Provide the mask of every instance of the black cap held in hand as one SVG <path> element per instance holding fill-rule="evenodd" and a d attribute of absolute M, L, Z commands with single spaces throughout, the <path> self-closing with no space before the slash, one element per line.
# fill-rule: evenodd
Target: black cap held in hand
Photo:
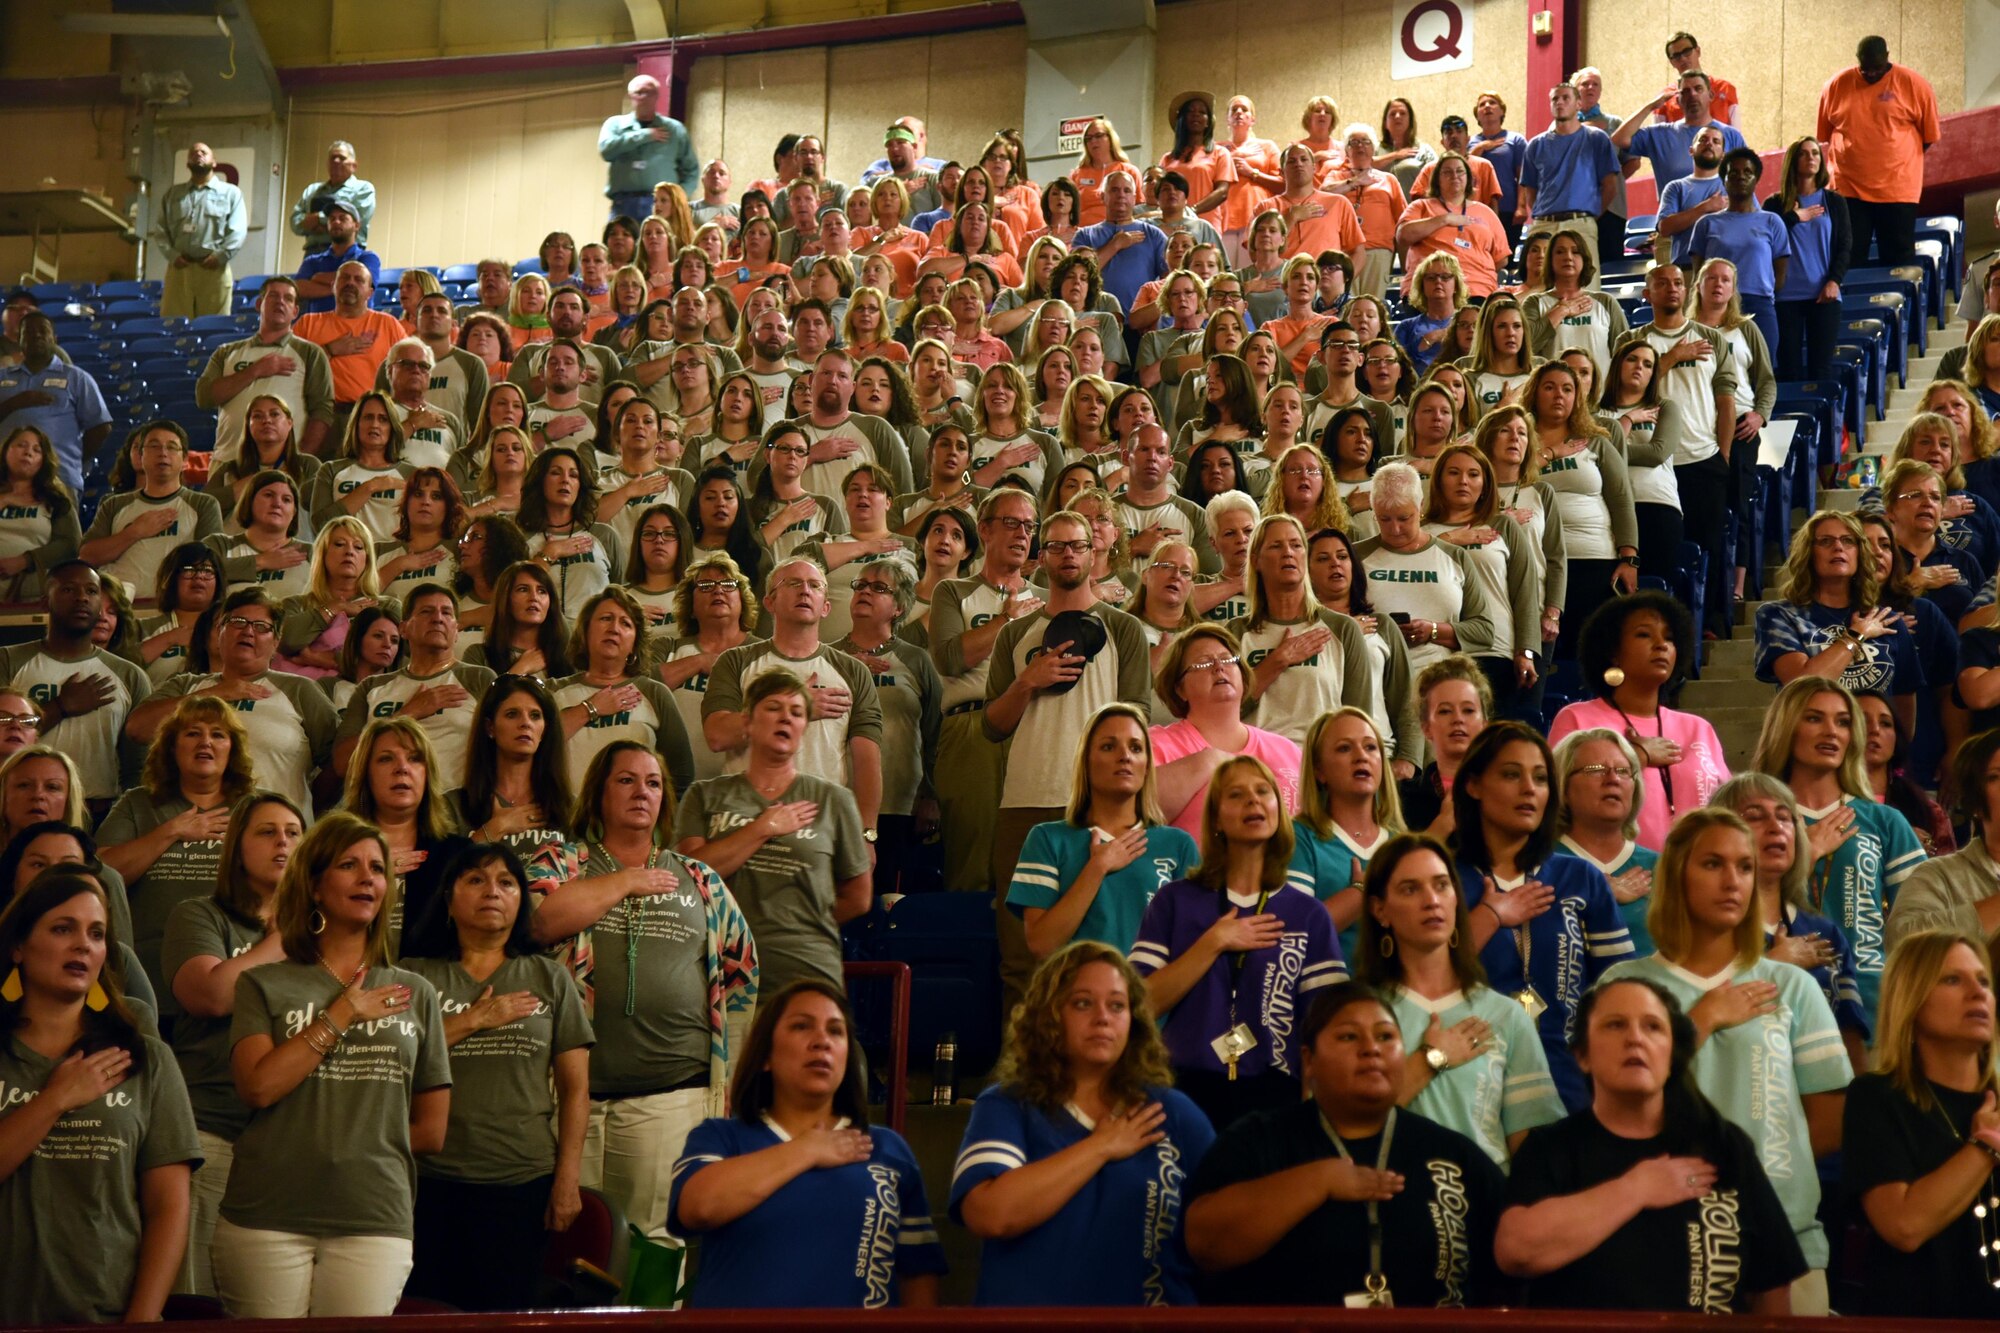
<path fill-rule="evenodd" d="M 1066 651 L 1069 655 L 1081 657 L 1086 665 L 1105 647 L 1108 637 L 1102 621 L 1088 612 L 1071 610 L 1058 613 L 1049 620 L 1037 653 L 1052 651 L 1066 643 L 1070 645 Z M 1064 694 L 1074 686 L 1075 681 L 1063 681 L 1050 686 L 1045 693 Z"/>

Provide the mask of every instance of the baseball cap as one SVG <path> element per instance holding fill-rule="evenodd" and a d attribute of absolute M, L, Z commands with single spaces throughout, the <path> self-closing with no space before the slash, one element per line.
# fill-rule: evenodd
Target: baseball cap
<path fill-rule="evenodd" d="M 333 197 L 326 200 L 321 209 L 322 214 L 329 214 L 337 210 L 345 213 L 359 221 L 358 209 L 350 200 L 340 197 Z"/>
<path fill-rule="evenodd" d="M 1038 652 L 1049 652 L 1066 643 L 1070 645 L 1066 651 L 1071 655 L 1083 657 L 1086 664 L 1102 651 L 1109 639 L 1101 619 L 1084 611 L 1071 610 L 1061 612 L 1051 618 L 1045 628 Z M 1064 693 L 1075 687 L 1075 681 L 1067 681 L 1050 686 L 1044 692 L 1050 694 Z"/>

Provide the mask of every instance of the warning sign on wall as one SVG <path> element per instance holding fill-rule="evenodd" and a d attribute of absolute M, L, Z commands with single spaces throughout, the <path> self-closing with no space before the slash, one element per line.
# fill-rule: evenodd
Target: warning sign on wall
<path fill-rule="evenodd" d="M 1080 154 L 1083 149 L 1083 135 L 1092 121 L 1101 117 L 1093 115 L 1064 118 L 1059 121 L 1056 147 L 1059 154 Z"/>

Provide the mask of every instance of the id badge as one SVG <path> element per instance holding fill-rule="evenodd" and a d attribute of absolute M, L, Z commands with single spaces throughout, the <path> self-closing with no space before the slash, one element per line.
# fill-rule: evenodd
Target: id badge
<path fill-rule="evenodd" d="M 1470 250 L 1471 246 L 1470 240 L 1461 234 L 1454 242 L 1459 248 Z"/>
<path fill-rule="evenodd" d="M 1347 1293 L 1343 1301 L 1345 1308 L 1393 1308 L 1394 1303 L 1385 1278 L 1371 1274 L 1367 1279 L 1368 1287 L 1364 1291 Z"/>
<path fill-rule="evenodd" d="M 1255 1036 L 1246 1024 L 1239 1023 L 1211 1042 L 1211 1047 L 1222 1062 L 1232 1066 L 1257 1045 Z"/>
<path fill-rule="evenodd" d="M 1548 1009 L 1548 1005 L 1531 984 L 1518 991 L 1513 997 L 1523 1008 L 1530 1020 L 1537 1020 Z"/>

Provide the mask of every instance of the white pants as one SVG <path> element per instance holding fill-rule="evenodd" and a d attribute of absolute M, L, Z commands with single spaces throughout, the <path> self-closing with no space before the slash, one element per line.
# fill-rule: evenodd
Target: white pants
<path fill-rule="evenodd" d="M 412 1240 L 389 1236 L 316 1237 L 240 1227 L 219 1218 L 212 1239 L 212 1258 L 218 1292 L 231 1319 L 327 1317 L 386 1317 L 393 1313 L 412 1267 Z"/>
<path fill-rule="evenodd" d="M 681 1155 L 689 1133 L 707 1117 L 707 1088 L 593 1102 L 582 1156 L 580 1184 L 601 1191 L 622 1210 L 628 1222 L 651 1240 L 671 1241 L 666 1229 L 672 1168 Z"/>
<path fill-rule="evenodd" d="M 203 1159 L 202 1167 L 194 1173 L 191 1184 L 191 1211 L 187 1251 L 174 1292 L 214 1297 L 217 1293 L 211 1262 L 210 1247 L 233 1160 L 233 1143 L 207 1131 L 197 1131 Z"/>
<path fill-rule="evenodd" d="M 1824 1269 L 1808 1269 L 1790 1288 L 1791 1314 L 1795 1316 L 1815 1316 L 1824 1317 L 1830 1315 L 1830 1299 L 1828 1283 Z"/>

